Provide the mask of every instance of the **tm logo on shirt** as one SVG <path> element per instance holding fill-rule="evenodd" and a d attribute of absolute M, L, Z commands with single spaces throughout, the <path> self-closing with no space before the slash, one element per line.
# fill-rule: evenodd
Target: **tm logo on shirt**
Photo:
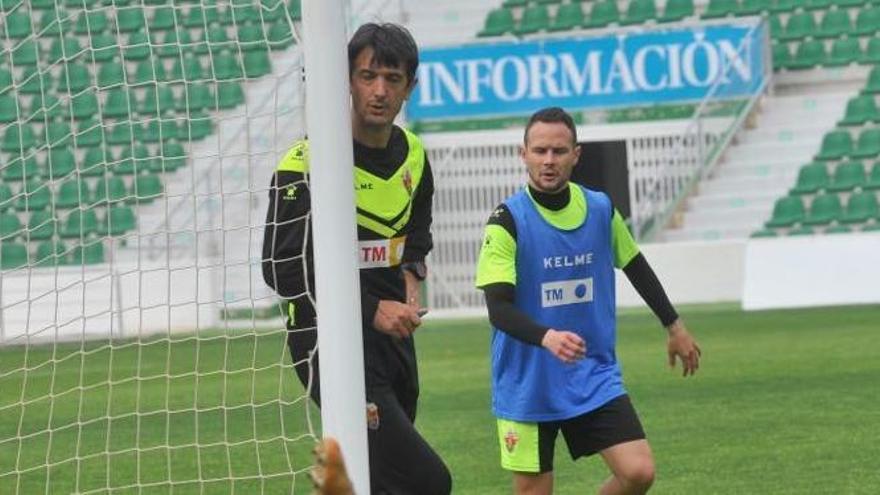
<path fill-rule="evenodd" d="M 542 283 L 541 287 L 542 307 L 546 308 L 571 304 L 592 302 L 593 298 L 593 278 L 585 278 L 583 279 L 566 280 Z"/>

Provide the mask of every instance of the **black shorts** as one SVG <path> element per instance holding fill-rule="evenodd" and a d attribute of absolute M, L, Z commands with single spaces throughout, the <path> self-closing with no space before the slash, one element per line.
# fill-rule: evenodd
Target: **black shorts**
<path fill-rule="evenodd" d="M 501 463 L 503 468 L 513 471 L 539 473 L 549 472 L 553 470 L 555 442 L 559 431 L 562 431 L 572 459 L 576 459 L 594 454 L 612 446 L 627 442 L 646 438 L 642 425 L 627 395 L 622 395 L 610 401 L 597 409 L 576 417 L 565 420 L 533 423 L 520 422 L 498 419 L 498 430 L 501 449 Z"/>

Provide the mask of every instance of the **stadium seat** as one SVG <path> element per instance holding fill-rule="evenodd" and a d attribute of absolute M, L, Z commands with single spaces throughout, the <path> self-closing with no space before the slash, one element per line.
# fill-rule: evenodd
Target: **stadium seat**
<path fill-rule="evenodd" d="M 91 116 L 98 114 L 99 110 L 98 100 L 96 94 L 90 91 L 88 92 L 83 92 L 71 98 L 71 114 L 76 120 L 85 119 Z"/>
<path fill-rule="evenodd" d="M 281 19 L 271 25 L 267 34 L 268 45 L 271 50 L 282 50 L 288 47 L 294 43 L 293 35 L 289 24 L 286 19 Z"/>
<path fill-rule="evenodd" d="M 215 23 L 219 23 L 220 19 L 219 12 L 215 6 L 208 6 L 204 8 L 200 5 L 196 5 L 191 8 L 184 19 L 183 26 L 190 28 L 205 28 Z"/>
<path fill-rule="evenodd" d="M 828 173 L 826 164 L 822 162 L 813 162 L 800 168 L 795 186 L 791 191 L 792 194 L 809 194 L 817 192 L 826 188 L 830 182 L 830 178 Z"/>
<path fill-rule="evenodd" d="M 39 53 L 37 43 L 31 38 L 23 40 L 16 48 L 12 49 L 12 62 L 14 66 L 36 66 L 39 59 Z"/>
<path fill-rule="evenodd" d="M 0 94 L 4 93 L 9 90 L 13 87 L 13 82 L 12 73 L 0 64 Z"/>
<path fill-rule="evenodd" d="M 197 53 L 201 51 L 204 52 L 210 51 L 213 53 L 220 51 L 229 50 L 233 49 L 233 44 L 229 39 L 226 32 L 226 28 L 221 26 L 210 26 L 204 33 L 203 42 L 197 51 Z"/>
<path fill-rule="evenodd" d="M 52 211 L 36 211 L 31 214 L 28 223 L 28 231 L 25 237 L 31 240 L 44 240 L 53 238 L 57 232 L 57 222 Z"/>
<path fill-rule="evenodd" d="M 15 204 L 15 208 L 20 211 L 37 211 L 45 209 L 51 203 L 51 192 L 47 183 L 43 183 L 38 180 L 31 180 L 26 183 L 18 196 Z"/>
<path fill-rule="evenodd" d="M 792 13 L 789 17 L 784 30 L 779 38 L 783 40 L 798 40 L 806 38 L 813 35 L 817 32 L 817 27 L 811 13 L 807 12 Z"/>
<path fill-rule="evenodd" d="M 4 212 L 10 209 L 14 206 L 12 200 L 14 196 L 11 188 L 9 184 L 4 182 L 0 182 L 0 213 Z"/>
<path fill-rule="evenodd" d="M 39 175 L 39 169 L 35 156 L 31 155 L 23 160 L 20 156 L 15 156 L 9 159 L 3 171 L 2 177 L 4 182 L 9 181 L 14 181 L 31 180 Z"/>
<path fill-rule="evenodd" d="M 662 23 L 669 22 L 676 22 L 694 15 L 695 10 L 693 0 L 669 0 L 665 5 L 663 13 L 657 20 Z"/>
<path fill-rule="evenodd" d="M 74 238 L 87 238 L 93 234 L 97 234 L 99 226 L 98 219 L 94 208 L 85 210 L 77 208 L 70 211 L 63 225 L 59 234 L 63 239 Z"/>
<path fill-rule="evenodd" d="M 863 89 L 863 93 L 869 94 L 873 94 L 880 93 L 880 66 L 873 66 L 870 71 L 868 75 L 867 82 Z"/>
<path fill-rule="evenodd" d="M 37 247 L 35 258 L 35 265 L 41 267 L 60 265 L 65 265 L 68 263 L 67 258 L 67 249 L 62 241 L 55 239 L 40 242 Z"/>
<path fill-rule="evenodd" d="M 825 66 L 834 67 L 845 66 L 854 63 L 858 63 L 862 56 L 861 47 L 857 38 L 842 38 L 833 41 L 830 53 L 824 64 Z"/>
<path fill-rule="evenodd" d="M 90 48 L 92 59 L 95 63 L 100 64 L 103 62 L 108 62 L 120 56 L 120 48 L 114 36 L 106 33 L 90 36 Z"/>
<path fill-rule="evenodd" d="M 855 148 L 851 154 L 852 157 L 859 158 L 869 158 L 880 154 L 880 128 L 864 129 L 860 134 Z"/>
<path fill-rule="evenodd" d="M 76 170 L 76 166 L 74 154 L 69 147 L 65 146 L 51 149 L 46 159 L 44 169 L 44 176 L 52 180 L 57 180 L 67 176 Z"/>
<path fill-rule="evenodd" d="M 234 81 L 219 81 L 217 84 L 217 106 L 221 109 L 226 109 L 233 108 L 243 103 L 244 103 L 244 92 L 240 84 Z"/>
<path fill-rule="evenodd" d="M 834 193 L 826 193 L 816 196 L 813 200 L 807 213 L 803 220 L 804 225 L 826 225 L 840 218 L 842 211 L 840 200 L 838 195 Z"/>
<path fill-rule="evenodd" d="M 195 112 L 190 115 L 188 120 L 181 122 L 178 131 L 181 139 L 194 140 L 200 140 L 210 135 L 213 131 L 213 125 L 210 116 L 201 112 Z"/>
<path fill-rule="evenodd" d="M 655 0 L 630 0 L 624 16 L 620 21 L 622 25 L 631 25 L 642 24 L 657 17 L 656 7 L 654 1 Z"/>
<path fill-rule="evenodd" d="M 103 147 L 92 147 L 87 150 L 82 161 L 78 167 L 80 177 L 103 177 L 106 170 L 106 161 Z"/>
<path fill-rule="evenodd" d="M 772 0 L 742 0 L 739 9 L 734 13 L 738 16 L 745 16 L 758 15 L 770 12 L 772 5 Z"/>
<path fill-rule="evenodd" d="M 195 46 L 192 41 L 189 31 L 183 28 L 176 30 L 171 30 L 166 32 L 161 45 L 157 49 L 159 56 L 167 58 L 172 57 L 179 58 L 183 52 L 195 51 Z"/>
<path fill-rule="evenodd" d="M 806 0 L 806 5 L 804 6 L 806 10 L 827 10 L 835 4 L 835 0 Z"/>
<path fill-rule="evenodd" d="M 561 5 L 558 9 L 552 21 L 547 29 L 552 32 L 566 31 L 578 28 L 583 24 L 585 18 L 583 12 L 580 2 L 573 2 Z"/>
<path fill-rule="evenodd" d="M 866 179 L 866 184 L 865 182 L 864 188 L 868 190 L 873 190 L 880 189 L 880 162 L 876 162 L 872 167 Z"/>
<path fill-rule="evenodd" d="M 45 10 L 40 16 L 37 34 L 41 37 L 55 36 L 64 33 L 69 33 L 71 30 L 71 20 L 67 13 L 62 10 L 57 10 L 53 4 L 51 9 Z"/>
<path fill-rule="evenodd" d="M 778 237 L 778 233 L 772 229 L 761 229 L 751 233 L 749 238 L 769 238 Z"/>
<path fill-rule="evenodd" d="M 266 52 L 268 48 L 265 35 L 261 24 L 248 24 L 239 27 L 237 32 L 238 44 L 244 52 L 255 51 L 261 51 Z"/>
<path fill-rule="evenodd" d="M 22 225 L 17 214 L 13 213 L 0 213 L 0 237 L 3 243 L 8 242 L 22 233 Z"/>
<path fill-rule="evenodd" d="M 175 99 L 174 94 L 170 86 L 166 84 L 161 84 L 148 87 L 144 93 L 144 97 L 141 103 L 137 105 L 138 113 L 145 116 L 155 116 L 162 115 L 169 112 L 173 112 L 175 108 Z"/>
<path fill-rule="evenodd" d="M 837 38 L 852 31 L 853 29 L 848 12 L 845 10 L 835 9 L 837 10 L 829 10 L 825 12 L 819 24 L 818 29 L 813 35 L 820 38 Z"/>
<path fill-rule="evenodd" d="M 74 30 L 75 33 L 81 35 L 95 35 L 103 32 L 107 30 L 109 26 L 109 22 L 106 13 L 100 10 L 95 11 L 84 11 L 78 16 Z"/>
<path fill-rule="evenodd" d="M 852 139 L 848 131 L 844 130 L 834 130 L 824 135 L 820 151 L 815 158 L 818 160 L 830 160 L 839 159 L 850 154 L 853 147 Z"/>
<path fill-rule="evenodd" d="M 55 64 L 64 61 L 72 61 L 76 59 L 85 52 L 77 37 L 71 37 L 59 35 L 53 39 L 49 49 L 47 61 L 50 64 Z"/>
<path fill-rule="evenodd" d="M 51 120 L 64 116 L 63 107 L 58 97 L 51 93 L 46 92 L 37 94 L 32 98 L 29 106 L 30 110 L 22 114 L 22 118 L 29 117 L 29 120 L 36 123 L 45 121 L 47 117 Z"/>
<path fill-rule="evenodd" d="M 247 78 L 257 78 L 271 73 L 271 62 L 269 58 L 268 52 L 262 51 L 249 51 L 243 53 L 243 65 L 244 73 Z"/>
<path fill-rule="evenodd" d="M 132 208 L 124 206 L 112 206 L 109 209 L 101 225 L 102 230 L 101 234 L 115 236 L 121 235 L 129 231 L 136 229 L 136 216 Z"/>
<path fill-rule="evenodd" d="M 129 84 L 142 85 L 158 82 L 165 82 L 170 80 L 164 68 L 164 65 L 159 58 L 150 58 L 143 60 L 137 64 L 134 75 L 129 80 Z"/>
<path fill-rule="evenodd" d="M 108 88 L 121 85 L 125 82 L 125 76 L 124 65 L 120 59 L 114 59 L 104 63 L 99 68 L 97 80 L 97 86 L 100 88 Z"/>
<path fill-rule="evenodd" d="M 5 151 L 12 152 L 20 154 L 38 145 L 36 136 L 31 126 L 26 124 L 14 123 L 8 125 L 5 130 L 2 144 L 0 144 L 0 150 Z"/>
<path fill-rule="evenodd" d="M 146 27 L 146 20 L 144 14 L 143 8 L 138 6 L 116 8 L 116 23 L 117 29 L 121 32 L 131 32 L 144 30 Z"/>
<path fill-rule="evenodd" d="M 788 231 L 787 234 L 789 236 L 803 236 L 814 235 L 815 231 L 812 227 L 808 226 L 799 226 Z"/>
<path fill-rule="evenodd" d="M 177 141 L 164 141 L 162 144 L 161 158 L 164 164 L 163 166 L 165 170 L 172 171 L 177 169 L 185 165 L 186 158 L 185 151 L 181 143 Z"/>
<path fill-rule="evenodd" d="M 78 124 L 75 138 L 76 148 L 90 148 L 102 145 L 104 143 L 103 128 L 94 118 L 87 118 Z"/>
<path fill-rule="evenodd" d="M 780 40 L 784 32 L 784 28 L 782 23 L 781 16 L 777 14 L 778 15 L 770 15 L 768 20 L 771 40 Z"/>
<path fill-rule="evenodd" d="M 97 181 L 93 196 L 94 204 L 101 205 L 117 202 L 125 200 L 128 194 L 123 179 L 119 177 L 106 177 Z"/>
<path fill-rule="evenodd" d="M 787 66 L 792 69 L 807 69 L 822 65 L 824 65 L 827 57 L 825 52 L 824 43 L 820 40 L 811 39 L 800 42 L 796 49 L 792 60 Z"/>
<path fill-rule="evenodd" d="M 838 164 L 834 171 L 831 183 L 828 188 L 828 191 L 839 192 L 852 190 L 863 186 L 866 181 L 864 164 L 859 161 L 846 161 Z"/>
<path fill-rule="evenodd" d="M 59 188 L 56 196 L 55 207 L 63 209 L 78 207 L 81 205 L 87 205 L 91 204 L 91 191 L 87 182 L 74 175 L 63 182 Z"/>
<path fill-rule="evenodd" d="M 108 126 L 105 132 L 107 133 L 106 142 L 112 145 L 121 145 L 130 144 L 135 138 L 132 132 L 132 128 L 129 121 L 123 121 L 121 122 L 117 122 Z"/>
<path fill-rule="evenodd" d="M 867 222 L 868 220 L 876 218 L 880 215 L 880 207 L 878 204 L 877 197 L 873 191 L 866 191 L 853 194 L 849 198 L 844 212 L 840 218 L 840 222 L 850 224 Z"/>
<path fill-rule="evenodd" d="M 134 175 L 138 173 L 138 170 L 133 155 L 132 147 L 129 145 L 123 148 L 118 157 L 114 160 L 109 160 L 108 169 L 112 174 L 117 176 L 126 175 Z"/>
<path fill-rule="evenodd" d="M 104 251 L 102 242 L 97 240 L 83 246 L 78 244 L 74 248 L 71 257 L 72 264 L 80 264 L 85 265 L 103 263 L 104 261 Z"/>
<path fill-rule="evenodd" d="M 73 132 L 69 124 L 65 121 L 55 121 L 50 123 L 45 127 L 46 144 L 52 148 L 71 145 L 73 139 Z"/>
<path fill-rule="evenodd" d="M 868 3 L 873 3 L 877 4 L 875 0 L 837 0 L 833 3 L 839 8 L 854 7 L 860 7 Z"/>
<path fill-rule="evenodd" d="M 138 31 L 131 34 L 128 38 L 123 47 L 124 60 L 129 61 L 141 61 L 150 58 L 152 54 L 151 50 L 149 36 L 144 32 Z"/>
<path fill-rule="evenodd" d="M 869 64 L 876 64 L 880 63 L 880 37 L 874 36 L 869 39 L 867 43 L 862 61 Z"/>
<path fill-rule="evenodd" d="M 705 10 L 700 18 L 707 19 L 720 18 L 735 14 L 740 10 L 740 6 L 737 0 L 710 0 Z"/>
<path fill-rule="evenodd" d="M 169 74 L 170 80 L 180 80 L 189 82 L 206 80 L 205 72 L 198 57 L 190 55 L 176 59 Z"/>
<path fill-rule="evenodd" d="M 620 15 L 617 4 L 614 0 L 601 0 L 593 4 L 589 17 L 584 26 L 590 28 L 598 28 L 607 26 L 610 24 L 619 22 Z"/>
<path fill-rule="evenodd" d="M 13 39 L 22 39 L 26 38 L 32 34 L 31 20 L 27 13 L 21 12 L 15 12 L 6 16 L 4 24 L 6 37 Z"/>
<path fill-rule="evenodd" d="M 148 174 L 150 175 L 138 175 L 134 182 L 132 190 L 132 197 L 131 201 L 146 203 L 150 202 L 159 197 L 164 191 L 161 179 L 156 175 Z"/>
<path fill-rule="evenodd" d="M 771 217 L 765 224 L 765 228 L 788 227 L 803 220 L 805 212 L 802 200 L 799 196 L 787 196 L 776 200 Z"/>
<path fill-rule="evenodd" d="M 86 66 L 75 62 L 70 62 L 64 65 L 59 77 L 57 86 L 57 90 L 63 93 L 70 94 L 76 94 L 92 86 L 93 84 L 91 74 Z"/>
<path fill-rule="evenodd" d="M 154 10 L 153 16 L 149 19 L 148 24 L 150 31 L 164 31 L 174 29 L 176 25 L 175 16 L 175 10 L 171 7 L 166 6 L 164 7 L 160 7 Z"/>
<path fill-rule="evenodd" d="M 877 107 L 873 95 L 862 95 L 850 99 L 847 104 L 844 118 L 838 124 L 844 126 L 861 125 L 873 121 L 875 122 L 880 121 L 880 111 Z"/>
<path fill-rule="evenodd" d="M 176 107 L 177 111 L 187 113 L 194 111 L 209 109 L 208 110 L 216 109 L 216 101 L 210 90 L 209 86 L 205 84 L 194 83 L 186 84 L 186 92 L 177 100 Z"/>
<path fill-rule="evenodd" d="M 151 119 L 143 124 L 142 129 L 140 134 L 141 140 L 147 143 L 153 143 L 169 139 L 174 139 L 178 137 L 178 128 L 175 120 L 168 118 L 161 118 L 157 119 Z"/>
<path fill-rule="evenodd" d="M 793 13 L 797 9 L 798 5 L 806 5 L 809 0 L 775 0 L 771 6 L 771 12 L 776 13 Z"/>
<path fill-rule="evenodd" d="M 874 6 L 860 9 L 857 15 L 852 34 L 859 35 L 872 35 L 880 31 L 880 7 Z"/>
<path fill-rule="evenodd" d="M 18 100 L 11 95 L 5 94 L 0 96 L 0 122 L 7 123 L 15 122 L 20 119 L 20 113 L 23 113 L 23 109 L 19 105 Z"/>
<path fill-rule="evenodd" d="M 546 30 L 550 24 L 549 15 L 547 7 L 543 5 L 532 5 L 525 9 L 519 23 L 514 29 L 514 34 L 521 35 L 533 34 L 537 32 Z"/>
<path fill-rule="evenodd" d="M 110 90 L 107 94 L 102 110 L 102 114 L 105 119 L 110 118 L 129 118 L 135 105 L 134 99 L 126 88 L 118 87 Z"/>
<path fill-rule="evenodd" d="M 0 247 L 0 268 L 5 269 L 9 269 L 18 268 L 27 265 L 28 261 L 28 255 L 26 247 L 22 244 L 13 242 L 4 242 Z"/>
<path fill-rule="evenodd" d="M 222 52 L 212 57 L 212 65 L 215 78 L 219 80 L 223 80 L 240 79 L 243 75 L 242 68 L 236 56 L 229 52 Z"/>

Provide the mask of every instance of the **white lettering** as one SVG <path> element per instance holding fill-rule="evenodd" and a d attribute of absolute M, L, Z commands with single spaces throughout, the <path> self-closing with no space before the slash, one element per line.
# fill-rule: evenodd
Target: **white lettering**
<path fill-rule="evenodd" d="M 511 56 L 507 56 L 498 60 L 492 71 L 492 85 L 498 98 L 504 101 L 514 101 L 523 98 L 528 90 L 528 71 L 525 63 L 519 58 Z M 508 66 L 511 66 L 516 76 L 508 79 L 504 77 Z M 505 83 L 507 81 L 512 81 L 515 87 L 513 91 L 509 92 Z"/>
<path fill-rule="evenodd" d="M 479 59 L 475 60 L 469 60 L 465 62 L 468 82 L 468 90 L 467 103 L 479 103 L 483 101 L 482 92 L 483 87 L 487 88 L 491 90 L 492 84 L 491 74 L 492 66 L 492 61 L 489 59 Z M 455 64 L 460 66 L 460 63 Z"/>
<path fill-rule="evenodd" d="M 647 73 L 647 65 L 646 60 L 649 54 L 654 53 L 662 60 L 665 56 L 665 52 L 661 46 L 653 45 L 655 46 L 647 46 L 637 51 L 634 57 L 633 64 L 633 76 L 637 85 L 645 90 L 652 91 L 662 90 L 666 84 L 668 74 L 662 73 L 657 83 L 653 84 L 648 80 Z"/>
<path fill-rule="evenodd" d="M 710 86 L 713 83 L 719 72 L 719 56 L 715 47 L 702 39 L 698 39 L 692 44 L 686 47 L 683 54 L 683 64 L 682 68 L 684 77 L 690 85 L 700 87 Z M 697 75 L 695 62 L 698 50 L 704 51 L 706 59 L 706 73 L 702 79 Z"/>
<path fill-rule="evenodd" d="M 561 92 L 555 77 L 558 67 L 557 59 L 548 55 L 540 55 L 542 56 L 529 57 L 529 65 L 531 78 L 530 85 L 531 85 L 529 97 L 535 99 L 545 98 L 542 90 L 546 88 L 547 96 L 554 97 L 568 96 Z"/>
<path fill-rule="evenodd" d="M 610 70 L 609 71 L 604 88 L 605 92 L 614 92 L 615 85 L 614 81 L 619 78 L 622 92 L 632 92 L 636 90 L 632 75 L 626 55 L 622 50 L 618 49 L 614 53 Z"/>
<path fill-rule="evenodd" d="M 601 79 L 601 69 L 600 65 L 601 59 L 601 52 L 597 51 L 587 53 L 583 67 L 579 68 L 573 56 L 569 53 L 564 53 L 560 55 L 561 69 L 561 82 L 562 90 L 569 94 L 582 95 L 586 92 L 593 94 L 602 94 Z M 586 89 L 586 84 L 589 76 L 589 89 Z"/>

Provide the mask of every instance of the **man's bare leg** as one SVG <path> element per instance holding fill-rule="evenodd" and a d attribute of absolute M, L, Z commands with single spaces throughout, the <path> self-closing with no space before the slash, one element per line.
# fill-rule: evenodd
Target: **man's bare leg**
<path fill-rule="evenodd" d="M 514 472 L 514 495 L 551 495 L 553 491 L 553 472 L 541 473 L 530 473 Z"/>
<path fill-rule="evenodd" d="M 655 471 L 653 457 L 649 444 L 646 440 L 635 440 L 610 447 L 600 452 L 604 460 L 612 472 L 612 476 L 603 484 L 599 491 L 600 495 L 640 495 L 646 493 L 654 481 Z"/>

